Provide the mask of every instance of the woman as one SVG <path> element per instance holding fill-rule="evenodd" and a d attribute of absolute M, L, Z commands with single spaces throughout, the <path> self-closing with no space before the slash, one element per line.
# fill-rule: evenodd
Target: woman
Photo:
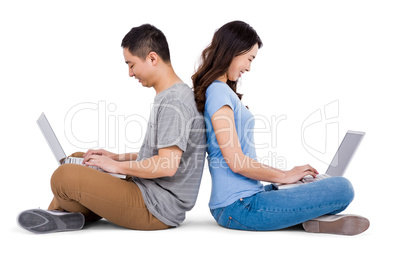
<path fill-rule="evenodd" d="M 278 170 L 258 162 L 253 141 L 253 130 L 254 122 L 252 113 L 240 102 L 242 95 L 236 92 L 238 79 L 246 72 L 250 71 L 251 62 L 256 58 L 258 50 L 262 47 L 262 42 L 254 29 L 242 21 L 234 21 L 226 24 L 217 30 L 210 45 L 203 51 L 199 68 L 192 77 L 196 101 L 198 110 L 204 114 L 207 129 L 208 155 L 209 168 L 212 178 L 212 191 L 209 205 L 212 215 L 220 225 L 228 228 L 242 230 L 276 230 L 302 223 L 306 231 L 353 235 L 363 232 L 369 227 L 369 221 L 363 217 L 351 215 L 317 217 L 329 214 L 334 215 L 346 209 L 354 197 L 354 191 L 350 182 L 342 177 L 335 177 L 280 191 L 274 184 L 263 185 L 260 181 L 289 184 L 296 182 L 308 175 L 315 177 L 319 172 L 309 165 L 299 166 L 287 171 Z"/>

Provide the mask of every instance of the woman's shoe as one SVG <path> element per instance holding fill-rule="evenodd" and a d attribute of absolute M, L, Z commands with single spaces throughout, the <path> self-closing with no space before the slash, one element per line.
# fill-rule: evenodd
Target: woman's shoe
<path fill-rule="evenodd" d="M 29 231 L 42 234 L 47 233 L 64 231 L 81 230 L 85 223 L 85 219 L 82 213 L 78 213 L 55 211 L 50 211 L 39 209 L 30 209 L 32 210 L 27 210 L 20 213 L 17 220 L 19 225 L 23 228 Z"/>
<path fill-rule="evenodd" d="M 368 229 L 370 225 L 369 220 L 363 217 L 356 215 L 350 215 L 346 214 L 344 215 L 325 215 L 308 221 L 303 223 L 303 227 L 307 232 L 318 233 L 325 233 L 345 235 L 356 235 L 362 233 Z"/>

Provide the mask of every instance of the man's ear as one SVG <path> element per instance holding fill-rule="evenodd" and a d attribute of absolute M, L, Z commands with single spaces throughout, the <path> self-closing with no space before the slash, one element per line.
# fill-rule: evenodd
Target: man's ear
<path fill-rule="evenodd" d="M 150 52 L 148 55 L 148 57 L 151 61 L 152 65 L 154 66 L 159 62 L 159 58 L 158 54 L 154 52 Z"/>

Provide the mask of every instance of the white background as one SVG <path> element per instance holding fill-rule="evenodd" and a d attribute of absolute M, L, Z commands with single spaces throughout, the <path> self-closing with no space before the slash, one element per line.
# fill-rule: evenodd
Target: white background
<path fill-rule="evenodd" d="M 400 177 L 399 173 L 401 144 L 400 129 L 401 104 L 397 93 L 402 89 L 402 9 L 399 1 L 197 1 L 166 1 L 1 1 L 0 9 L 1 162 L 1 238 L 3 246 L 0 259 L 3 266 L 20 267 L 32 264 L 36 267 L 80 267 L 89 266 L 108 267 L 141 266 L 183 267 L 207 265 L 231 267 L 252 267 L 256 265 L 278 267 L 365 266 L 400 267 L 399 249 L 401 216 Z M 246 232 L 229 230 L 219 227 L 209 213 L 210 175 L 206 167 L 197 204 L 180 227 L 166 231 L 148 232 L 127 230 L 104 221 L 87 227 L 83 231 L 35 236 L 16 226 L 16 217 L 21 210 L 40 207 L 46 209 L 52 197 L 49 184 L 50 177 L 57 165 L 35 122 L 41 112 L 45 112 L 67 153 L 86 150 L 85 145 L 70 141 L 66 133 L 71 130 L 78 140 L 121 152 L 128 146 L 138 151 L 151 104 L 155 94 L 153 89 L 144 88 L 129 76 L 120 45 L 121 39 L 134 26 L 150 23 L 161 29 L 167 37 L 170 47 L 173 66 L 181 78 L 191 86 L 191 77 L 201 52 L 211 40 L 215 29 L 232 20 L 244 20 L 256 29 L 264 44 L 252 66 L 251 72 L 243 76 L 239 92 L 245 93 L 243 101 L 258 118 L 256 138 L 259 156 L 272 165 L 289 169 L 296 165 L 310 163 L 323 173 L 340 140 L 348 129 L 363 131 L 367 133 L 345 176 L 352 180 L 356 193 L 355 200 L 345 212 L 364 215 L 370 219 L 372 227 L 365 233 L 355 237 L 310 234 L 296 228 L 273 232 Z M 65 119 L 76 106 L 93 108 L 79 111 L 70 125 Z M 287 119 L 274 123 L 281 116 Z M 141 119 L 135 123 L 130 116 Z"/>

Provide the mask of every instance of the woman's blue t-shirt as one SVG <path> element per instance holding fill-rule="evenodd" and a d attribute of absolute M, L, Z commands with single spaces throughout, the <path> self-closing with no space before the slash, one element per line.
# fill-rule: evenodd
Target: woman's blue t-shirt
<path fill-rule="evenodd" d="M 234 113 L 235 126 L 243 154 L 251 158 L 256 159 L 256 153 L 254 143 L 254 118 L 250 111 L 243 105 L 238 97 L 230 87 L 225 83 L 218 81 L 214 81 L 207 89 L 204 116 L 206 124 L 207 135 L 208 153 L 207 159 L 212 179 L 212 190 L 209 205 L 210 209 L 214 209 L 227 206 L 239 199 L 251 196 L 259 192 L 263 191 L 263 186 L 261 182 L 256 180 L 251 179 L 234 172 L 230 169 L 222 155 L 211 121 L 211 117 L 221 108 L 226 105 L 230 107 Z M 246 163 L 241 163 L 240 159 L 235 158 L 236 164 L 241 165 Z"/>

